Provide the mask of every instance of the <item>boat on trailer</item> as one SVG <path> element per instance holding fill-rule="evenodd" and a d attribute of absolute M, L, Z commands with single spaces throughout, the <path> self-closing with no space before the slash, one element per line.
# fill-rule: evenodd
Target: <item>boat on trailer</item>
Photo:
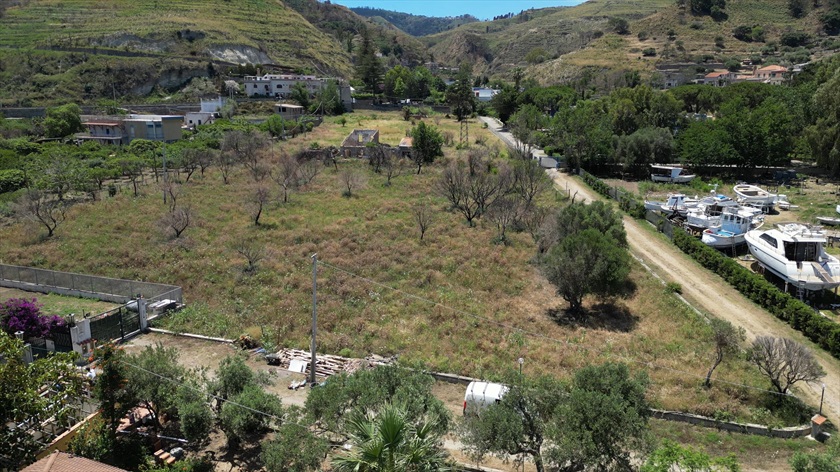
<path fill-rule="evenodd" d="M 693 174 L 686 174 L 684 168 L 676 166 L 656 165 L 651 165 L 651 180 L 655 182 L 676 183 L 687 183 L 694 179 L 697 175 Z"/>
<path fill-rule="evenodd" d="M 780 223 L 775 228 L 767 231 L 755 230 L 747 232 L 745 239 L 750 251 L 762 266 L 788 283 L 805 290 L 814 290 L 829 289 L 840 286 L 840 260 L 826 253 L 824 249 L 827 239 L 822 227 L 798 223 Z"/>

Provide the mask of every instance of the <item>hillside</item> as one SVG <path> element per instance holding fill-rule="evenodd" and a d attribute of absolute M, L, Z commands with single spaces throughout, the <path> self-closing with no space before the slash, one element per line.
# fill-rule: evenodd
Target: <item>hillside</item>
<path fill-rule="evenodd" d="M 182 85 L 193 77 L 212 77 L 220 66 L 244 63 L 277 65 L 290 70 L 298 70 L 323 75 L 347 76 L 351 71 L 351 57 L 333 37 L 319 30 L 298 13 L 278 0 L 173 0 L 168 2 L 116 0 L 106 2 L 95 0 L 25 0 L 8 7 L 0 21 L 0 93 L 5 104 L 40 104 L 63 95 L 75 100 L 106 96 L 144 95 L 155 87 L 171 88 Z"/>
<path fill-rule="evenodd" d="M 479 21 L 479 19 L 471 15 L 463 15 L 455 17 L 432 17 L 385 10 L 376 8 L 366 7 L 350 8 L 355 13 L 361 16 L 371 19 L 376 22 L 390 24 L 404 32 L 413 36 L 424 36 L 449 30 L 465 24 Z"/>
<path fill-rule="evenodd" d="M 728 62 L 750 60 L 755 64 L 781 63 L 786 65 L 800 63 L 832 53 L 840 43 L 823 33 L 819 19 L 830 8 L 825 2 L 816 8 L 809 2 L 803 18 L 795 19 L 788 13 L 788 0 L 729 0 L 723 17 L 716 20 L 707 15 L 693 15 L 686 6 L 679 6 L 672 0 L 591 0 L 575 7 L 534 10 L 507 19 L 465 25 L 455 29 L 423 38 L 438 61 L 453 66 L 463 61 L 477 64 L 476 72 L 505 77 L 514 67 L 526 68 L 526 75 L 546 84 L 563 82 L 588 76 L 603 81 L 606 87 L 620 85 L 623 71 L 632 70 L 639 71 L 644 79 L 651 78 L 656 68 L 677 64 L 692 70 L 712 69 Z M 784 35 L 793 32 L 807 33 L 809 42 L 803 46 L 786 46 L 782 40 Z M 737 39 L 733 33 L 738 28 L 750 30 L 758 26 L 764 36 L 751 40 Z M 622 35 L 616 33 L 610 18 L 627 19 L 628 30 Z M 656 54 L 646 56 L 641 52 L 652 48 Z"/>
<path fill-rule="evenodd" d="M 316 0 L 284 0 L 285 4 L 299 13 L 308 21 L 324 32 L 332 36 L 347 50 L 357 45 L 360 32 L 364 29 L 368 30 L 383 56 L 386 64 L 394 65 L 398 63 L 414 64 L 426 61 L 427 53 L 425 45 L 412 36 L 398 29 L 393 25 L 370 20 L 355 13 L 346 7 L 337 4 L 323 3 Z M 348 47 L 348 41 L 352 41 L 352 46 Z"/>
<path fill-rule="evenodd" d="M 473 60 L 478 43 L 486 48 L 485 60 L 476 70 L 488 74 L 503 73 L 517 67 L 522 67 L 556 58 L 585 47 L 608 27 L 609 17 L 618 17 L 630 20 L 642 18 L 672 3 L 672 0 L 593 0 L 574 7 L 528 10 L 512 17 L 493 21 L 467 24 L 456 29 L 424 38 L 435 58 L 448 65 L 455 65 L 465 60 Z"/>
<path fill-rule="evenodd" d="M 543 83 L 555 83 L 561 75 L 587 68 L 637 70 L 649 78 L 657 68 L 686 68 L 699 72 L 719 68 L 728 61 L 750 60 L 755 65 L 780 63 L 786 65 L 806 62 L 832 53 L 837 47 L 836 38 L 827 37 L 822 31 L 819 19 L 827 10 L 827 5 L 817 8 L 810 7 L 803 18 L 795 19 L 788 12 L 788 0 L 773 0 L 759 1 L 727 1 L 725 20 L 715 21 L 709 16 L 694 15 L 685 8 L 672 4 L 645 18 L 630 22 L 628 35 L 608 33 L 592 42 L 588 47 L 532 68 L 531 73 Z M 736 27 L 759 28 L 763 31 L 763 40 L 746 41 L 737 39 L 734 35 Z M 804 32 L 810 37 L 806 46 L 784 46 L 782 36 L 791 32 Z M 656 55 L 644 57 L 642 51 L 651 47 Z M 742 72 L 749 72 L 751 67 L 743 67 Z"/>

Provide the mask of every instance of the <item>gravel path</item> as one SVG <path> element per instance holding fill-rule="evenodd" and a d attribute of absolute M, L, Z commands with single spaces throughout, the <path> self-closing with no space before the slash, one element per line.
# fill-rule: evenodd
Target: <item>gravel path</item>
<path fill-rule="evenodd" d="M 840 361 L 810 342 L 801 334 L 743 296 L 722 279 L 699 265 L 672 244 L 653 234 L 641 225 L 649 223 L 639 221 L 625 215 L 624 223 L 631 251 L 665 280 L 677 282 L 681 285 L 684 297 L 694 305 L 717 317 L 744 328 L 749 339 L 764 335 L 790 338 L 811 346 L 813 351 L 826 371 L 823 413 L 836 424 L 840 424 Z M 602 198 L 572 176 L 549 169 L 548 174 L 556 184 L 556 188 L 587 202 Z M 808 384 L 799 383 L 796 394 L 813 405 L 819 405 L 822 387 L 820 383 Z M 511 146 L 514 139 L 509 133 L 499 132 L 500 122 L 491 118 L 481 118 L 487 123 L 490 130 Z"/>

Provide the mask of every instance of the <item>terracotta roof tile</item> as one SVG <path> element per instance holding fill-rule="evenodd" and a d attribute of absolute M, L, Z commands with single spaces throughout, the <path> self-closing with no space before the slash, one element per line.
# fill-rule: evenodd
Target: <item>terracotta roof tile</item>
<path fill-rule="evenodd" d="M 118 468 L 85 458 L 61 452 L 56 452 L 45 457 L 24 469 L 20 472 L 127 472 L 123 469 Z"/>

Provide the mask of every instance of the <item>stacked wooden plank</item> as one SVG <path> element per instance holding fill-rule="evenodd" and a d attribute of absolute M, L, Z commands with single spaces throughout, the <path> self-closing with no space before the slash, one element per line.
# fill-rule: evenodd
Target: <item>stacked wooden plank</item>
<path fill-rule="evenodd" d="M 316 357 L 315 375 L 321 377 L 328 377 L 342 372 L 351 373 L 378 365 L 382 365 L 392 363 L 394 359 L 373 355 L 364 359 L 350 358 L 336 355 L 318 354 Z M 311 361 L 311 352 L 295 349 L 283 349 L 271 356 L 270 362 L 275 365 L 288 369 L 292 360 L 298 360 L 307 362 L 307 368 L 305 374 L 309 373 L 308 363 Z"/>

